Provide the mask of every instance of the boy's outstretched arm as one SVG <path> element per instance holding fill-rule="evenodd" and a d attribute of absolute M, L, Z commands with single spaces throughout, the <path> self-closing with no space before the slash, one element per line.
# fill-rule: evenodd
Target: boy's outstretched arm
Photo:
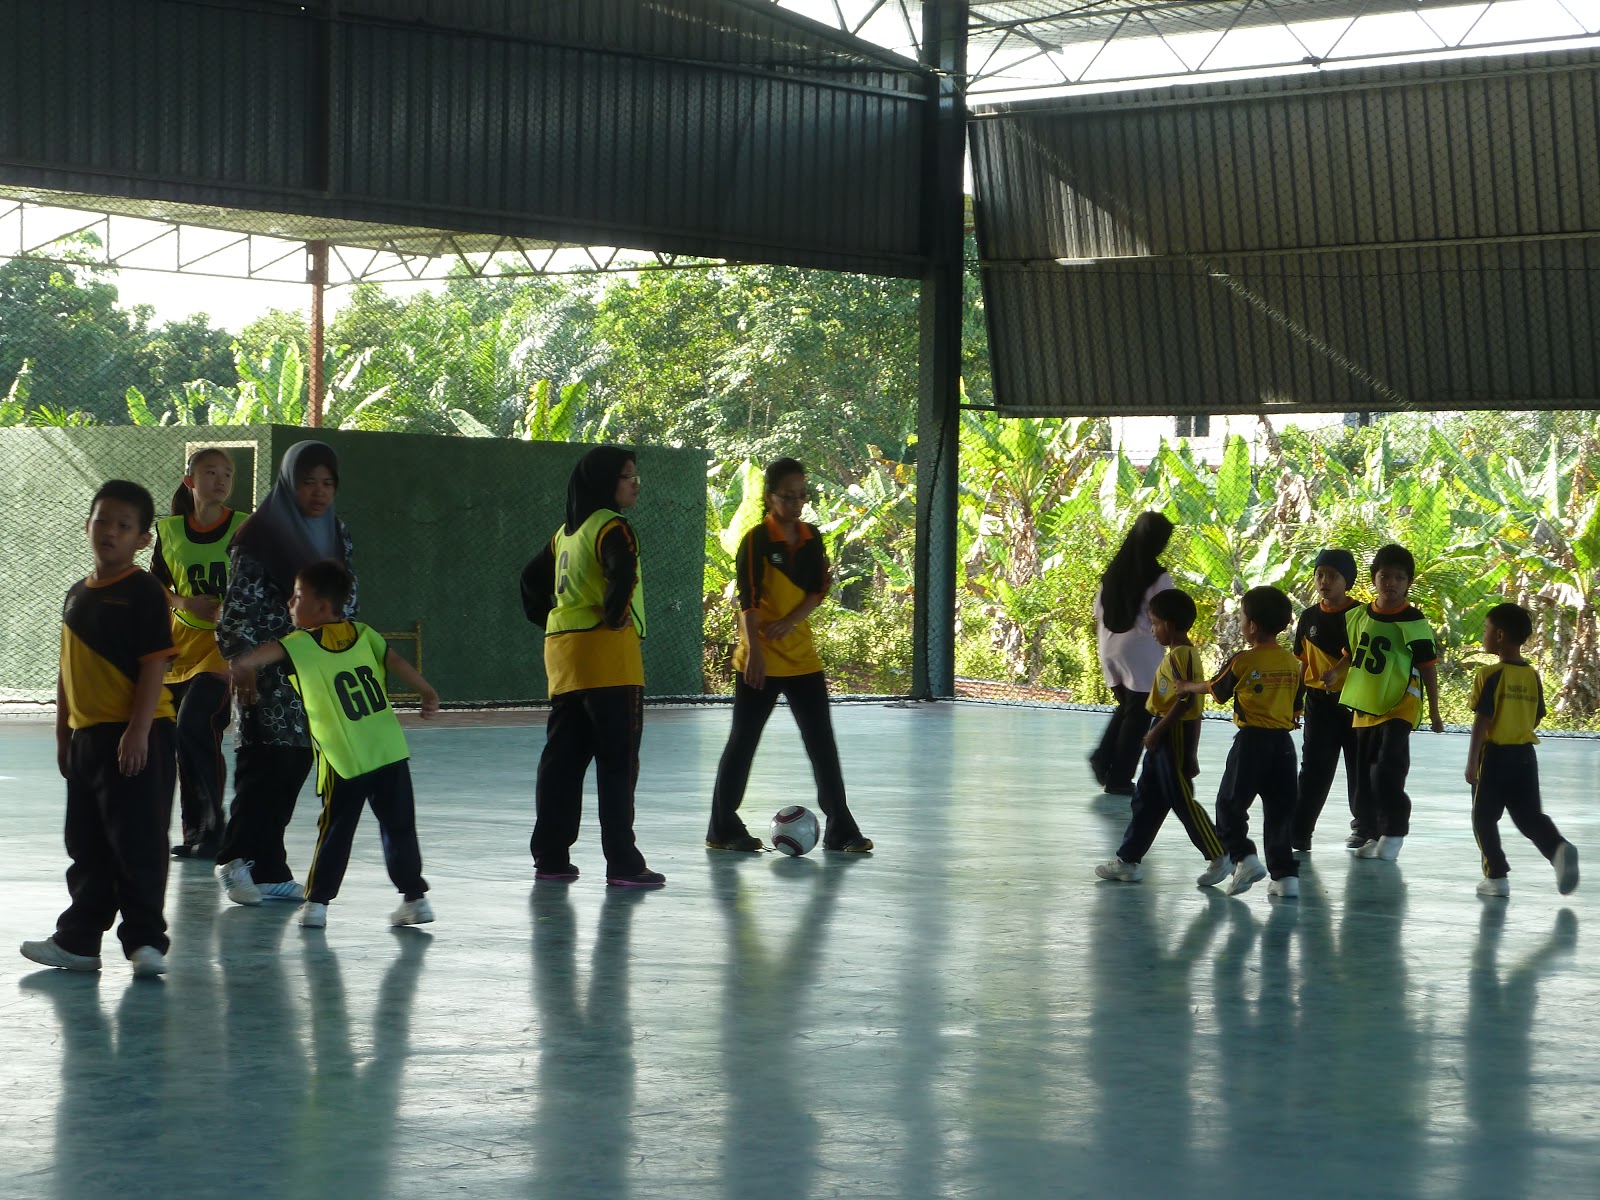
<path fill-rule="evenodd" d="M 246 704 L 254 703 L 256 698 L 256 673 L 262 667 L 283 661 L 287 656 L 279 641 L 274 640 L 262 643 L 229 660 L 229 675 L 231 683 L 241 703 Z"/>
<path fill-rule="evenodd" d="M 1440 713 L 1438 693 L 1437 670 L 1436 664 L 1431 663 L 1417 668 L 1428 702 L 1430 718 L 1430 726 L 1433 732 L 1439 733 L 1444 731 L 1444 724 Z"/>
<path fill-rule="evenodd" d="M 421 716 L 425 719 L 430 719 L 440 711 L 439 695 L 414 666 L 390 648 L 387 652 L 385 660 L 386 671 L 397 676 L 421 696 Z"/>

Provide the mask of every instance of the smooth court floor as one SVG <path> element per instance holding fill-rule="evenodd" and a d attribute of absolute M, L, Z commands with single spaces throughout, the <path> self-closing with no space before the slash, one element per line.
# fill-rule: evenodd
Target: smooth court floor
<path fill-rule="evenodd" d="M 1127 800 L 1098 796 L 1083 762 L 1104 717 L 1040 709 L 943 704 L 835 709 L 853 807 L 880 849 L 870 857 L 721 855 L 701 848 L 708 796 L 730 715 L 719 707 L 648 712 L 637 830 L 651 865 L 670 876 L 662 892 L 619 894 L 604 887 L 592 812 L 574 856 L 585 876 L 574 885 L 532 885 L 527 846 L 540 727 L 411 728 L 423 852 L 439 921 L 423 929 L 389 930 L 394 903 L 369 817 L 326 932 L 301 931 L 291 906 L 233 907 L 203 866 L 174 863 L 169 888 L 171 971 L 162 981 L 133 981 L 110 939 L 99 977 L 38 970 L 15 954 L 18 941 L 47 934 L 64 901 L 61 801 L 48 724 L 0 721 L 0 888 L 0 1197 L 33 1197 L 764 1197 L 1541 1197 L 1600 1197 L 1597 877 L 1561 898 L 1545 861 L 1505 823 L 1514 896 L 1481 901 L 1460 734 L 1414 736 L 1415 830 L 1397 864 L 1348 859 L 1336 795 L 1297 902 L 1195 889 L 1200 858 L 1169 820 L 1138 885 L 1097 882 L 1091 868 L 1118 844 Z M 1600 742 L 1548 739 L 1540 749 L 1547 809 L 1600 872 Z M 754 829 L 783 802 L 811 799 L 809 776 L 792 722 L 780 707 L 761 750 L 746 812 Z M 1218 781 L 1231 727 L 1206 724 L 1201 794 Z M 291 857 L 303 865 L 313 843 L 316 799 L 307 792 L 291 828 Z"/>

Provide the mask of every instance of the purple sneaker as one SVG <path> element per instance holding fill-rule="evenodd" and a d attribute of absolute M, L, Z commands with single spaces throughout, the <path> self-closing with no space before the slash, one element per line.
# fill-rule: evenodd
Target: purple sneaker
<path fill-rule="evenodd" d="M 535 876 L 535 881 L 559 881 L 564 882 L 579 879 L 579 872 L 577 867 L 569 862 L 558 865 L 547 867 L 536 867 Z"/>
<path fill-rule="evenodd" d="M 631 876 L 608 876 L 607 882 L 609 886 L 631 888 L 660 888 L 666 883 L 666 878 L 662 873 L 645 870 Z"/>

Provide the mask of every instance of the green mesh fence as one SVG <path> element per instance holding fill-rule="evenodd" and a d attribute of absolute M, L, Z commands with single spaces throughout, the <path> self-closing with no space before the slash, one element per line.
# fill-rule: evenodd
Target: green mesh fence
<path fill-rule="evenodd" d="M 416 660 L 447 701 L 506 705 L 546 696 L 539 632 L 522 615 L 518 587 L 520 569 L 563 520 L 566 478 L 583 445 L 316 430 L 340 455 L 339 513 L 352 532 L 364 620 L 390 637 L 398 651 Z M 200 445 L 225 445 L 236 462 L 235 504 L 247 509 L 264 494 L 284 450 L 312 431 L 282 427 L 0 429 L 0 538 L 8 550 L 0 562 L 0 700 L 53 700 L 62 596 L 93 565 L 83 527 L 94 490 L 105 478 L 128 478 L 147 486 L 162 505 L 177 485 L 189 450 Z M 701 692 L 703 520 L 706 456 L 695 450 L 641 450 L 640 466 L 647 490 L 632 515 L 644 553 L 651 627 L 644 651 L 649 694 L 656 696 L 696 695 Z"/>

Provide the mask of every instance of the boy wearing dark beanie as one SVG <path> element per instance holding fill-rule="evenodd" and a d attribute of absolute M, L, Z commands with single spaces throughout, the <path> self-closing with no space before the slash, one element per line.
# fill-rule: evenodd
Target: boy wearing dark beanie
<path fill-rule="evenodd" d="M 1352 712 L 1338 703 L 1345 670 L 1339 668 L 1331 685 L 1324 681 L 1324 674 L 1350 659 L 1345 613 L 1360 603 L 1347 594 L 1355 579 L 1357 568 L 1352 552 L 1333 547 L 1320 552 L 1314 564 L 1313 584 L 1320 601 L 1301 612 L 1294 634 L 1293 653 L 1303 663 L 1305 690 L 1301 758 L 1292 840 L 1297 858 L 1310 853 L 1315 825 L 1327 799 L 1338 762 L 1343 756 L 1348 800 L 1353 818 L 1356 776 Z M 1352 821 L 1349 846 L 1358 847 L 1365 839 L 1356 840 Z"/>

